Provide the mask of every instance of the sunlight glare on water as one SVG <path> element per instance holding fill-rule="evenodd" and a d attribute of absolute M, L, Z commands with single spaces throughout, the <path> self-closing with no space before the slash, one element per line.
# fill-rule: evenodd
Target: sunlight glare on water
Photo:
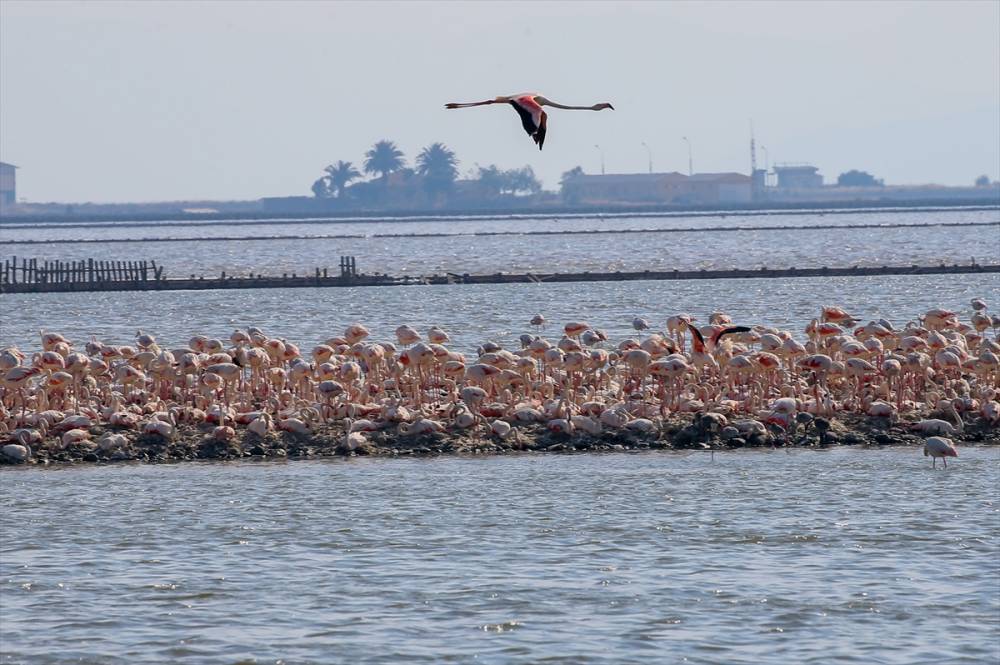
<path fill-rule="evenodd" d="M 337 269 L 339 255 L 355 255 L 359 272 L 417 276 L 449 272 L 476 274 L 492 273 L 668 270 L 898 265 L 951 263 L 1000 263 L 1000 243 L 983 242 L 983 238 L 997 237 L 1000 210 L 956 210 L 927 212 L 819 213 L 651 218 L 646 217 L 510 219 L 410 222 L 401 221 L 249 224 L 236 220 L 221 226 L 192 227 L 179 223 L 133 228 L 58 228 L 2 230 L 0 255 L 45 260 L 155 260 L 168 277 L 259 274 L 310 274 L 317 268 Z M 75 239 L 131 239 L 135 242 L 20 245 L 3 243 L 18 240 L 64 240 Z M 278 235 L 334 235 L 342 238 L 210 241 L 211 236 L 257 238 Z M 762 229 L 733 232 L 702 231 L 711 227 L 771 227 L 798 226 L 807 230 Z M 377 237 L 397 234 L 443 234 L 447 237 Z M 907 224 L 908 228 L 860 228 L 872 224 Z M 178 242 L 141 242 L 147 238 L 189 238 Z M 920 225 L 974 223 L 978 225 L 946 228 Z M 547 231 L 552 235 L 487 235 Z M 683 232 L 659 233 L 664 229 L 695 229 Z M 646 233 L 610 233 L 606 232 L 650 230 Z M 807 228 L 834 225 L 845 228 Z M 603 233 L 578 233 L 589 229 Z"/>

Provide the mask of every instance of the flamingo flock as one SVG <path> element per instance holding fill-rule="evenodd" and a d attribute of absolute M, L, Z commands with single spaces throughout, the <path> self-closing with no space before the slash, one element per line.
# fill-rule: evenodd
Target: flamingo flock
<path fill-rule="evenodd" d="M 435 325 L 424 333 L 408 324 L 397 327 L 393 341 L 373 341 L 367 327 L 355 322 L 307 351 L 257 328 L 234 330 L 227 340 L 196 335 L 180 348 L 167 348 L 142 330 L 126 346 L 92 339 L 80 345 L 57 333 L 40 331 L 40 350 L 28 355 L 13 346 L 0 351 L 0 437 L 4 438 L 0 461 L 29 462 L 39 453 L 73 450 L 91 460 L 129 458 L 127 451 L 138 443 L 169 443 L 193 435 L 203 444 L 234 457 L 273 437 L 329 437 L 339 453 L 370 453 L 377 441 L 469 437 L 507 449 L 527 448 L 539 434 L 568 442 L 606 439 L 667 442 L 678 447 L 821 444 L 848 438 L 842 422 L 867 422 L 877 430 L 925 438 L 924 454 L 936 459 L 958 456 L 953 438 L 995 438 L 1000 421 L 1000 322 L 978 298 L 967 322 L 954 311 L 934 309 L 899 327 L 884 319 L 863 323 L 837 306 L 824 306 L 799 336 L 788 330 L 756 325 L 737 325 L 723 312 L 712 313 L 703 325 L 684 312 L 666 317 L 661 332 L 643 317 L 631 321 L 636 335 L 615 343 L 584 320 L 564 323 L 559 338 L 542 336 L 546 321 L 539 313 L 512 349 L 486 340 L 472 356 L 449 348 L 449 333 Z"/>

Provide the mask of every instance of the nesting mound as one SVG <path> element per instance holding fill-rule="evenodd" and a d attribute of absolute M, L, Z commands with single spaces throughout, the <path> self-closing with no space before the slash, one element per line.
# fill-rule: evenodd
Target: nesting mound
<path fill-rule="evenodd" d="M 722 438 L 718 433 L 703 431 L 691 415 L 679 415 L 666 420 L 656 433 L 640 434 L 624 429 L 607 429 L 601 435 L 553 433 L 541 424 L 519 425 L 503 440 L 481 429 L 458 430 L 411 436 L 400 435 L 394 427 L 366 433 L 368 443 L 350 451 L 344 445 L 345 433 L 341 423 L 320 426 L 310 435 L 274 431 L 262 437 L 241 428 L 230 441 L 220 441 L 211 436 L 212 426 L 179 425 L 172 439 L 110 427 L 96 426 L 88 430 L 94 439 L 65 445 L 56 437 L 50 437 L 32 447 L 26 459 L 0 453 L 0 464 L 55 464 L 139 462 L 144 463 L 170 463 L 188 460 L 285 459 L 302 459 L 343 456 L 376 456 L 499 455 L 519 453 L 557 453 L 650 450 L 722 450 L 742 448 L 857 446 L 862 447 L 922 445 L 924 437 L 910 432 L 907 423 L 892 423 L 888 419 L 851 415 L 830 420 L 830 428 L 822 433 L 813 428 L 806 431 L 777 434 L 769 432 Z M 972 423 L 955 443 L 1000 444 L 1000 429 Z M 95 441 L 108 432 L 124 434 L 125 444 L 103 449 Z"/>

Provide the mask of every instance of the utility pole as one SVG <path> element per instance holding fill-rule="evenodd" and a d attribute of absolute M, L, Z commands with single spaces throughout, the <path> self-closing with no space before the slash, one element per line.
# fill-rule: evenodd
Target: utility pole
<path fill-rule="evenodd" d="M 599 145 L 595 144 L 594 148 L 596 148 L 600 151 L 601 161 L 601 174 L 605 176 L 605 166 L 604 153 L 603 148 Z"/>

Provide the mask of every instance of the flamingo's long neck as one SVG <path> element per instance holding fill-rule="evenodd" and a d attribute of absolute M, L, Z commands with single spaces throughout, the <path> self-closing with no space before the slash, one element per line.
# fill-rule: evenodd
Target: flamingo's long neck
<path fill-rule="evenodd" d="M 541 105 L 545 105 L 560 109 L 571 110 L 596 110 L 593 105 L 591 106 L 573 106 L 560 104 L 543 97 L 536 97 L 536 101 Z"/>
<path fill-rule="evenodd" d="M 498 103 L 496 100 L 486 100 L 486 101 L 471 103 L 450 103 L 445 106 L 451 109 L 473 107 Z"/>

